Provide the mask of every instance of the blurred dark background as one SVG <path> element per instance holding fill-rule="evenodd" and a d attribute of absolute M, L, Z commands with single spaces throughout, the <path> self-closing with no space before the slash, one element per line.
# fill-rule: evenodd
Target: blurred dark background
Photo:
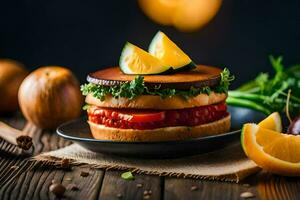
<path fill-rule="evenodd" d="M 159 30 L 163 31 L 184 50 L 197 63 L 212 65 L 222 67 L 229 67 L 236 76 L 235 86 L 254 77 L 259 71 L 272 71 L 267 58 L 269 54 L 284 55 L 284 64 L 295 64 L 300 62 L 300 1 L 289 0 L 285 1 L 275 0 L 271 1 L 253 0 L 224 0 L 220 11 L 210 23 L 198 31 L 191 33 L 182 33 L 172 27 L 161 26 L 148 19 L 142 12 L 135 0 L 93 0 L 89 1 L 77 0 L 68 1 L 64 0 L 41 1 L 27 0 L 14 0 L 6 1 L 2 0 L 0 16 L 0 56 L 18 60 L 22 62 L 31 70 L 44 65 L 58 65 L 65 66 L 73 70 L 82 83 L 87 73 L 105 67 L 117 65 L 121 49 L 126 41 L 130 41 L 146 49 L 153 35 Z"/>

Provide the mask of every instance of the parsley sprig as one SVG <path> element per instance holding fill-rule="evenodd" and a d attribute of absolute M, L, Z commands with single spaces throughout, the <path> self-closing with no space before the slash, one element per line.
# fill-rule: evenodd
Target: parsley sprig
<path fill-rule="evenodd" d="M 188 90 L 180 90 L 172 88 L 161 89 L 159 86 L 150 90 L 147 86 L 145 86 L 144 80 L 144 76 L 136 76 L 135 79 L 129 82 L 125 82 L 121 84 L 113 86 L 106 86 L 89 83 L 85 84 L 81 86 L 81 90 L 84 95 L 92 94 L 96 98 L 104 102 L 106 96 L 109 95 L 113 96 L 115 98 L 124 98 L 133 99 L 138 96 L 143 95 L 157 95 L 161 97 L 161 98 L 165 98 L 172 97 L 177 95 L 183 98 L 187 99 L 204 93 L 209 95 L 213 91 L 219 93 L 227 93 L 230 82 L 234 80 L 234 76 L 231 75 L 229 70 L 226 67 L 221 74 L 221 78 L 220 82 L 218 86 L 214 88 L 206 87 L 200 88 L 196 88 L 192 87 Z"/>
<path fill-rule="evenodd" d="M 237 89 L 233 91 L 229 91 L 229 96 L 227 99 L 227 103 L 231 105 L 242 106 L 247 107 L 261 111 L 267 114 L 277 111 L 284 112 L 286 108 L 288 93 L 289 89 L 291 91 L 290 100 L 288 104 L 292 115 L 295 115 L 300 112 L 300 100 L 299 96 L 300 92 L 300 65 L 296 65 L 291 67 L 284 67 L 283 62 L 282 64 L 283 58 L 282 56 L 276 57 L 270 56 L 269 59 L 272 67 L 273 67 L 275 73 L 273 77 L 268 73 L 261 73 L 254 79 L 244 84 Z"/>

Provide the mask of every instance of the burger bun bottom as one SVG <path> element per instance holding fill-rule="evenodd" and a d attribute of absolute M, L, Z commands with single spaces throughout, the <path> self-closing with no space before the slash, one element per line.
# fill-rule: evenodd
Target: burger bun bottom
<path fill-rule="evenodd" d="M 123 129 L 108 127 L 101 125 L 88 121 L 92 134 L 95 139 L 103 140 L 118 141 L 134 142 L 161 141 L 165 141 L 182 140 L 201 137 L 215 135 L 219 134 L 224 133 L 230 130 L 231 122 L 231 118 L 230 113 L 229 115 L 217 121 L 201 125 L 195 126 L 185 126 L 167 127 L 148 130 Z"/>

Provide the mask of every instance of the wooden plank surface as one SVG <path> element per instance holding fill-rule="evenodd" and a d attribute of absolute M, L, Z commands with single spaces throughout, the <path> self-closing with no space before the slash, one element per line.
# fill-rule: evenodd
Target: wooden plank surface
<path fill-rule="evenodd" d="M 8 144 L 0 139 L 0 200 L 5 199 L 57 199 L 53 193 L 48 190 L 53 181 L 63 184 L 67 189 L 64 195 L 64 199 L 82 199 L 86 200 L 93 199 L 164 199 L 168 200 L 185 199 L 241 199 L 240 194 L 244 192 L 250 192 L 255 196 L 250 199 L 300 199 L 300 178 L 289 178 L 272 175 L 266 172 L 262 172 L 247 179 L 240 184 L 198 180 L 173 178 L 143 175 L 135 175 L 135 180 L 131 181 L 123 180 L 120 176 L 123 171 L 105 171 L 76 166 L 71 169 L 60 169 L 54 166 L 46 166 L 40 165 L 33 168 L 34 163 L 29 161 L 26 157 L 19 155 L 14 155 L 7 152 L 16 152 L 16 147 Z M 29 124 L 26 124 L 19 114 L 15 116 L 0 119 L 19 129 L 23 128 L 29 135 L 34 136 L 34 142 L 36 146 L 34 154 L 59 148 L 70 144 L 70 142 L 66 141 L 59 137 L 52 131 L 43 131 Z M 73 183 L 79 190 L 72 190 L 68 188 Z M 89 174 L 85 177 L 81 175 L 82 171 Z"/>
<path fill-rule="evenodd" d="M 152 176 L 136 175 L 134 180 L 124 180 L 120 178 L 122 172 L 116 171 L 106 171 L 102 186 L 101 192 L 98 198 L 102 200 L 119 199 L 131 200 L 136 199 L 162 199 L 162 192 L 161 190 L 162 178 L 156 176 Z"/>
<path fill-rule="evenodd" d="M 255 187 L 248 184 L 239 184 L 223 182 L 205 181 L 186 179 L 166 178 L 165 183 L 165 196 L 164 194 L 166 200 L 189 199 L 230 199 L 232 200 L 237 199 L 241 199 L 240 194 L 244 192 L 250 192 L 255 196 L 251 199 L 259 199 Z"/>

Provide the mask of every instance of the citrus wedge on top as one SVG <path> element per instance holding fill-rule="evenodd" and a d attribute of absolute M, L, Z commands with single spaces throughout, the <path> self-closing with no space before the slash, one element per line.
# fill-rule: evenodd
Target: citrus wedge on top
<path fill-rule="evenodd" d="M 282 124 L 280 114 L 277 112 L 275 112 L 271 114 L 265 119 L 258 124 L 260 127 L 273 130 L 278 132 L 282 132 Z"/>
<path fill-rule="evenodd" d="M 126 74 L 157 74 L 162 73 L 168 70 L 170 67 L 165 65 L 158 59 L 142 49 L 132 44 L 127 42 L 124 47 L 122 51 L 121 56 L 119 61 L 119 65 L 122 71 Z"/>
<path fill-rule="evenodd" d="M 174 70 L 179 69 L 185 67 L 192 67 L 196 65 L 192 62 L 192 61 L 189 56 L 184 53 L 177 45 L 166 36 L 163 32 L 159 31 L 154 37 L 151 42 L 149 46 L 149 53 L 160 60 L 166 66 L 171 66 Z"/>
<path fill-rule="evenodd" d="M 296 135 L 291 135 L 285 134 L 272 130 L 263 128 L 258 125 L 254 124 L 245 124 L 243 128 L 241 138 L 243 147 L 248 157 L 254 161 L 257 165 L 264 169 L 276 174 L 288 176 L 300 176 L 300 136 Z"/>

